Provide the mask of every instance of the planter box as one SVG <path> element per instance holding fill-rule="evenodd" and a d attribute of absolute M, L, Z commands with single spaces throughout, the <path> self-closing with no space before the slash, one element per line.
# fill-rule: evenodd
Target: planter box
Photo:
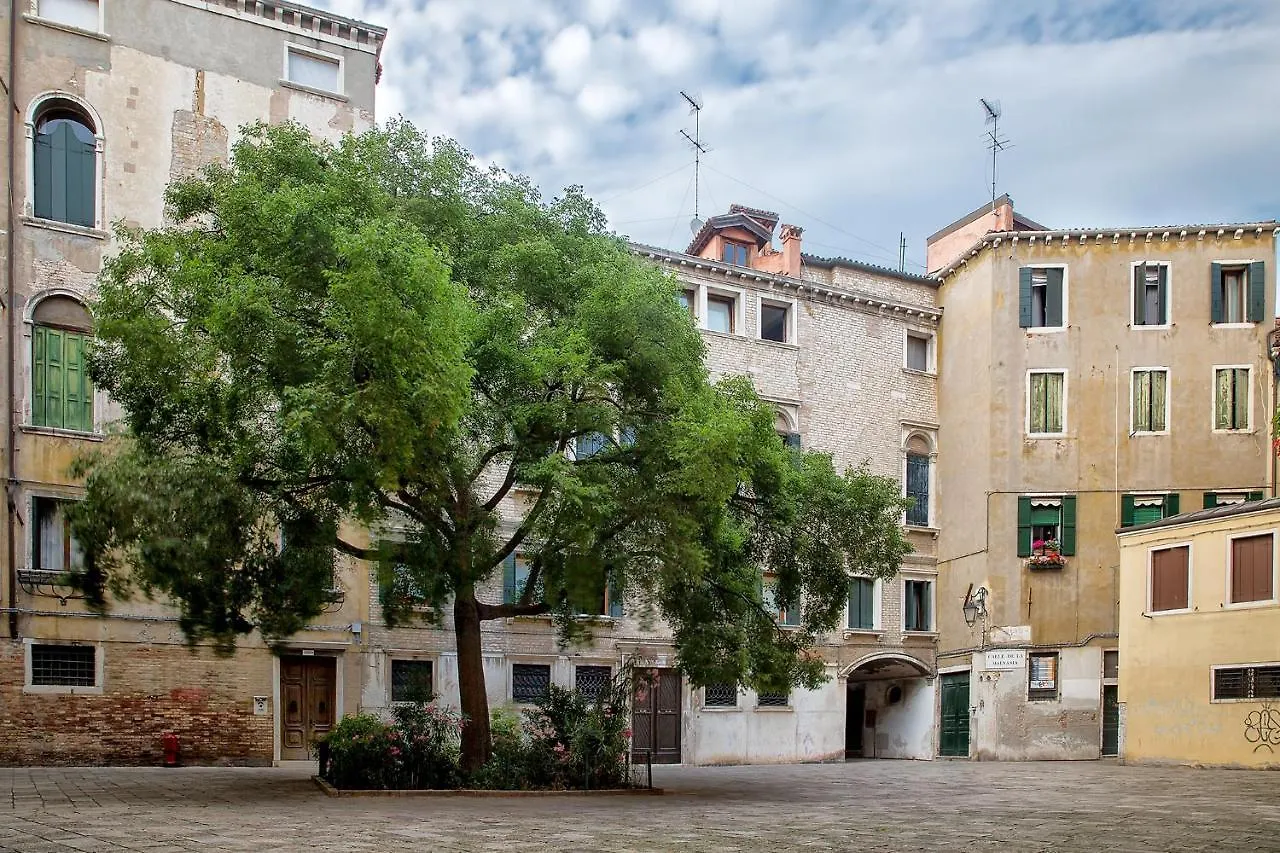
<path fill-rule="evenodd" d="M 386 789 L 362 790 L 336 789 L 319 776 L 312 776 L 313 780 L 323 793 L 331 797 L 533 797 L 586 796 L 651 795 L 661 795 L 665 791 L 660 788 L 634 788 L 587 790 L 500 790 L 478 789 L 452 789 L 434 790 L 430 789 L 390 790 Z"/>
<path fill-rule="evenodd" d="M 1037 555 L 1028 559 L 1026 564 L 1028 569 L 1033 570 L 1060 570 L 1064 568 L 1066 563 L 1065 559 L 1058 555 Z"/>

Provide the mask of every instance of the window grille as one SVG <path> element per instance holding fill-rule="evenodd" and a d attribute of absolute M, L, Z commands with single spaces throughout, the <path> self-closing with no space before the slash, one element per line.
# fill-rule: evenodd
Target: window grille
<path fill-rule="evenodd" d="M 600 697 L 601 693 L 607 691 L 612 677 L 611 667 L 605 666 L 584 665 L 575 667 L 575 688 L 581 695 L 594 702 Z"/>
<path fill-rule="evenodd" d="M 758 707 L 787 707 L 789 704 L 789 693 L 776 693 L 762 692 L 758 694 Z"/>
<path fill-rule="evenodd" d="M 1213 696 L 1214 700 L 1235 699 L 1265 699 L 1280 698 L 1280 666 L 1267 666 L 1263 667 L 1243 667 L 1221 668 L 1213 670 Z"/>
<path fill-rule="evenodd" d="M 532 703 L 542 698 L 548 693 L 550 684 L 550 666 L 537 664 L 512 664 L 512 701 L 523 703 Z"/>
<path fill-rule="evenodd" d="M 736 684 L 719 683 L 707 685 L 704 689 L 704 706 L 713 707 L 736 707 L 738 703 L 738 689 Z"/>
<path fill-rule="evenodd" d="M 96 646 L 48 645 L 32 645 L 31 650 L 31 684 L 38 686 L 57 686 L 94 687 L 96 683 Z"/>
<path fill-rule="evenodd" d="M 392 660 L 391 665 L 392 687 L 392 702 L 429 702 L 433 697 L 433 667 L 431 661 L 421 660 Z"/>

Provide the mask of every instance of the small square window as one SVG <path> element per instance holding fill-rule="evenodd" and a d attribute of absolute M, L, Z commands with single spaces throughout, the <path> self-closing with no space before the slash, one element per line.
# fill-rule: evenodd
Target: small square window
<path fill-rule="evenodd" d="M 1037 700 L 1056 699 L 1058 695 L 1058 670 L 1059 656 L 1057 652 L 1035 653 L 1029 656 L 1028 671 L 1028 700 Z"/>
<path fill-rule="evenodd" d="M 595 702 L 603 693 L 607 693 L 612 679 L 612 671 L 609 666 L 591 665 L 580 665 L 575 667 L 575 690 L 589 700 Z"/>
<path fill-rule="evenodd" d="M 341 76 L 341 59 L 303 50 L 288 45 L 286 65 L 286 79 L 290 82 L 316 90 L 340 94 L 342 89 Z"/>
<path fill-rule="evenodd" d="M 930 345 L 930 339 L 926 336 L 908 333 L 906 337 L 906 368 L 927 373 L 930 368 L 930 359 L 929 355 Z"/>
<path fill-rule="evenodd" d="M 747 245 L 727 240 L 724 240 L 722 250 L 722 260 L 727 263 L 742 266 L 748 266 L 749 249 Z"/>
<path fill-rule="evenodd" d="M 789 704 L 790 693 L 781 693 L 759 692 L 757 702 L 757 707 L 787 707 Z"/>
<path fill-rule="evenodd" d="M 1118 678 L 1119 653 L 1118 650 L 1104 650 L 1103 655 L 1103 678 L 1109 680 L 1114 680 Z"/>
<path fill-rule="evenodd" d="M 707 295 L 707 309 L 706 328 L 711 331 L 731 334 L 735 333 L 736 300 L 732 297 L 719 295 Z"/>
<path fill-rule="evenodd" d="M 30 647 L 31 665 L 31 686 L 94 687 L 97 682 L 96 646 L 51 644 L 37 644 Z"/>
<path fill-rule="evenodd" d="M 38 17 L 90 32 L 100 32 L 100 10 L 98 0 L 39 0 L 37 9 Z"/>
<path fill-rule="evenodd" d="M 738 707 L 738 689 L 737 684 L 717 683 L 707 685 L 704 689 L 704 707 Z"/>
<path fill-rule="evenodd" d="M 550 666 L 545 664 L 512 664 L 512 701 L 519 703 L 532 703 L 541 699 L 549 692 L 550 680 Z"/>
<path fill-rule="evenodd" d="M 433 663 L 428 660 L 393 659 L 391 663 L 392 702 L 397 703 L 403 702 L 424 703 L 430 702 L 433 697 Z"/>
<path fill-rule="evenodd" d="M 778 342 L 790 342 L 790 306 L 762 301 L 760 305 L 760 339 Z"/>

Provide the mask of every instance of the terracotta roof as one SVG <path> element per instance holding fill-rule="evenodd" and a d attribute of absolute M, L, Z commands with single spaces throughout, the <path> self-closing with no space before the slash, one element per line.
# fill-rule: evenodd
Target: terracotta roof
<path fill-rule="evenodd" d="M 1121 535 L 1211 520 L 1274 510 L 1280 510 L 1280 497 L 1273 497 L 1262 500 L 1222 505 L 1173 516 L 1149 523 L 1121 528 L 1115 531 Z"/>
<path fill-rule="evenodd" d="M 688 254 L 695 255 L 703 249 L 717 231 L 730 227 L 741 227 L 753 233 L 757 239 L 757 247 L 772 243 L 772 229 L 755 217 L 743 212 L 731 212 L 709 218 L 694 236 L 686 250 Z"/>

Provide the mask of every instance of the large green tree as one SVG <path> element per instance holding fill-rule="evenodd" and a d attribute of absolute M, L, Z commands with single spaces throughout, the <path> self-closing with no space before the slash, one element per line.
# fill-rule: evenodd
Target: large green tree
<path fill-rule="evenodd" d="M 101 275 L 90 375 L 124 407 L 124 436 L 107 452 L 82 463 L 88 495 L 74 521 L 86 552 L 86 585 L 96 607 L 136 586 L 176 601 L 188 639 L 211 639 L 227 652 L 248 631 L 284 637 L 321 612 L 336 560 L 346 555 L 377 564 L 387 619 L 451 620 L 457 645 L 466 768 L 482 765 L 491 746 L 480 637 L 483 621 L 550 613 L 566 641 L 580 641 L 588 628 L 574 614 L 596 610 L 602 589 L 670 627 L 683 671 L 696 683 L 739 682 L 775 690 L 820 683 L 825 674 L 814 646 L 845 612 L 849 571 L 892 575 L 906 551 L 897 483 L 862 471 L 838 472 L 827 455 L 786 448 L 775 433 L 774 414 L 743 378 L 709 381 L 701 337 L 675 299 L 676 283 L 607 232 L 602 214 L 577 188 L 546 202 L 526 178 L 479 168 L 460 147 L 397 122 L 332 145 L 315 141 L 300 126 L 252 127 L 234 148 L 230 162 L 168 188 L 169 228 L 121 232 L 122 249 Z M 517 552 L 529 571 L 510 601 L 482 592 Z M 777 607 L 804 614 L 800 627 L 781 629 L 775 621 Z M 761 595 L 765 569 L 777 580 L 770 597 Z"/>

